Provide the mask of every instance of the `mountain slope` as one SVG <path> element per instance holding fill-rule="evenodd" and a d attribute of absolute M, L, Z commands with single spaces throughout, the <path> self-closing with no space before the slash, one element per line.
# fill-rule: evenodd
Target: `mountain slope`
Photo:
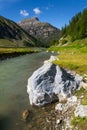
<path fill-rule="evenodd" d="M 18 47 L 31 46 L 35 46 L 35 45 L 37 42 L 37 40 L 31 36 L 26 32 L 19 26 L 14 22 L 1 16 L 0 17 L 0 47 Z"/>
<path fill-rule="evenodd" d="M 67 37 L 69 35 L 71 37 L 71 41 L 74 41 L 78 39 L 82 39 L 86 37 L 87 37 L 87 8 L 85 9 L 81 12 L 80 12 L 73 17 L 70 21 L 68 26 L 64 25 L 66 26 L 62 28 L 62 37 Z"/>
<path fill-rule="evenodd" d="M 58 40 L 58 39 L 60 35 L 60 30 L 48 23 L 46 23 L 40 22 L 38 18 L 36 17 L 32 17 L 34 18 L 25 19 L 19 22 L 18 25 L 20 26 L 31 35 L 40 41 L 42 45 L 46 46 L 50 46 L 50 45 L 54 40 Z"/>

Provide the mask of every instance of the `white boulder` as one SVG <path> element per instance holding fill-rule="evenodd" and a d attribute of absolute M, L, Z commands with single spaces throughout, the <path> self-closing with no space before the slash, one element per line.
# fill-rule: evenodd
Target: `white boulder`
<path fill-rule="evenodd" d="M 36 70 L 28 80 L 27 91 L 29 95 L 30 104 L 33 105 L 41 106 L 42 105 L 53 102 L 53 101 L 58 100 L 59 97 L 58 97 L 60 94 L 66 97 L 71 95 L 72 91 L 79 88 L 81 84 L 82 80 L 82 77 L 78 76 L 80 75 L 75 75 L 73 74 L 69 71 L 67 71 L 52 63 L 51 62 L 56 59 L 56 57 L 52 57 L 51 55 L 51 59 L 47 60 L 49 61 L 44 62 L 43 66 Z"/>

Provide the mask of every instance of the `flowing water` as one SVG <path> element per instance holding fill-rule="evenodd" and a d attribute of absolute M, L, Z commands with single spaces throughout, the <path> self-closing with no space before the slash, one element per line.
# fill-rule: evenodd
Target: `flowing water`
<path fill-rule="evenodd" d="M 29 102 L 27 92 L 27 87 L 26 89 L 28 79 L 34 71 L 42 65 L 44 60 L 48 59 L 50 57 L 50 53 L 42 52 L 40 53 L 38 53 L 27 55 L 22 56 L 6 60 L 2 61 L 0 61 L 0 130 L 46 130 L 46 129 L 48 130 L 49 126 L 47 126 L 46 121 L 46 115 L 53 109 L 54 105 L 54 104 L 43 107 L 33 107 L 29 105 Z M 23 110 L 28 108 L 30 110 L 31 114 L 31 115 L 28 121 L 26 122 L 22 121 L 22 115 L 21 117 Z"/>

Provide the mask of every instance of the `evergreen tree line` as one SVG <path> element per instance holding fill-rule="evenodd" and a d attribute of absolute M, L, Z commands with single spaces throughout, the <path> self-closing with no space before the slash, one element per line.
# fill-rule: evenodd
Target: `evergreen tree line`
<path fill-rule="evenodd" d="M 64 37 L 67 37 L 65 36 L 70 35 L 71 36 L 71 40 L 73 41 L 77 39 L 81 39 L 87 37 L 87 8 L 85 9 L 81 12 L 80 12 L 73 17 L 72 18 L 70 22 L 69 21 L 69 25 L 65 25 L 62 29 L 62 31 L 61 35 Z"/>

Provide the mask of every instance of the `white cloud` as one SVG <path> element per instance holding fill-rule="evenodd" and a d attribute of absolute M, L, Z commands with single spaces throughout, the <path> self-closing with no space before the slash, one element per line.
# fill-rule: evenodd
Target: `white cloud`
<path fill-rule="evenodd" d="M 42 11 L 38 8 L 34 8 L 33 10 L 35 14 L 40 14 L 41 12 Z"/>
<path fill-rule="evenodd" d="M 25 10 L 20 10 L 20 14 L 23 16 L 25 16 L 25 17 L 29 15 L 29 13 Z"/>

